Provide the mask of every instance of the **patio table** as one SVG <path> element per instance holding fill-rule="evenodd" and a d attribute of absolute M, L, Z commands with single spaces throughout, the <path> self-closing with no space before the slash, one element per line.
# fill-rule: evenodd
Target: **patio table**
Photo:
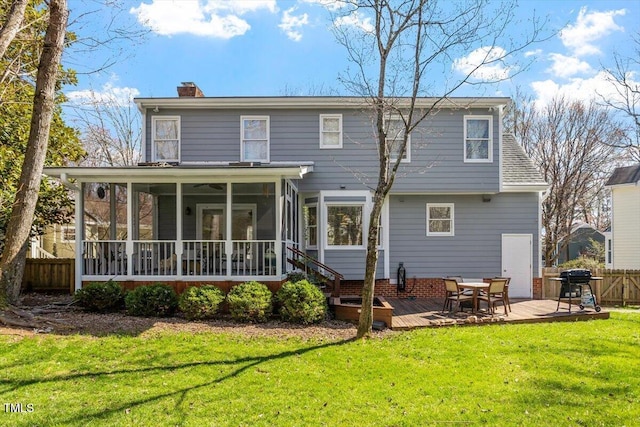
<path fill-rule="evenodd" d="M 473 290 L 472 311 L 474 313 L 478 310 L 478 297 L 480 290 L 488 290 L 490 284 L 482 282 L 462 282 L 458 283 L 459 288 L 468 289 Z"/>

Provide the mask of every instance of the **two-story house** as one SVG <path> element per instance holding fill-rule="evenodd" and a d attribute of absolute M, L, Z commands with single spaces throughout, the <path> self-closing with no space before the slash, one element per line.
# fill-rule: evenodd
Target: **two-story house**
<path fill-rule="evenodd" d="M 251 279 L 278 286 L 294 266 L 288 261 L 296 248 L 343 275 L 351 294 L 362 283 L 372 189 L 377 179 L 378 158 L 375 131 L 365 99 L 344 97 L 205 97 L 193 83 L 178 86 L 179 97 L 135 99 L 143 118 L 145 162 L 136 167 L 85 168 L 81 167 L 46 168 L 46 175 L 57 177 L 76 193 L 76 219 L 77 289 L 85 282 L 113 278 L 132 286 L 157 281 L 174 282 L 177 288 L 193 282 L 230 284 Z M 509 98 L 453 98 L 446 101 L 413 131 L 398 176 L 383 209 L 380 230 L 377 293 L 395 296 L 405 284 L 404 295 L 443 296 L 442 276 L 485 277 L 510 276 L 512 297 L 531 297 L 533 276 L 540 276 L 540 216 L 541 196 L 548 186 L 512 136 L 502 135 L 502 115 Z M 91 222 L 84 201 L 89 195 L 111 206 L 109 238 L 96 238 L 81 224 Z M 407 281 L 398 285 L 397 272 L 402 263 Z M 436 99 L 419 99 L 419 107 L 429 108 Z"/>
<path fill-rule="evenodd" d="M 608 268 L 619 269 L 640 269 L 640 163 L 636 165 L 616 168 L 604 185 L 611 190 L 611 204 L 612 210 L 611 231 L 607 233 L 606 256 L 606 264 Z"/>

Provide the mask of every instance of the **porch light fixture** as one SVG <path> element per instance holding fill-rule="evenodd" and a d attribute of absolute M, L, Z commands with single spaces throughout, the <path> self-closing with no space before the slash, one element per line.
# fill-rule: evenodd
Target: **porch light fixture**
<path fill-rule="evenodd" d="M 482 197 L 482 201 L 486 203 L 490 202 L 492 198 L 490 194 L 483 194 Z"/>
<path fill-rule="evenodd" d="M 192 212 L 190 207 L 186 207 L 185 211 L 185 215 L 189 216 L 189 214 L 190 216 Z"/>

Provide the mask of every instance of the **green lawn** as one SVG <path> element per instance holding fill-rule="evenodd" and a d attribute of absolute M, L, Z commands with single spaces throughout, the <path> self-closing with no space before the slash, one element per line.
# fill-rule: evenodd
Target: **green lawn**
<path fill-rule="evenodd" d="M 612 313 L 611 319 L 588 322 L 424 329 L 366 341 L 328 342 L 243 337 L 239 335 L 168 333 L 152 336 L 37 336 L 23 339 L 0 335 L 0 425 L 49 426 L 90 425 L 207 426 L 316 426 L 439 426 L 443 425 L 536 426 L 637 426 L 640 419 L 640 313 Z M 21 402 L 24 413 L 10 413 Z"/>

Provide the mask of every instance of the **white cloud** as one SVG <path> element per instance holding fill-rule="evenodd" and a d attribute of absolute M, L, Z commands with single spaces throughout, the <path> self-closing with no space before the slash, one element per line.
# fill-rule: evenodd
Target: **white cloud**
<path fill-rule="evenodd" d="M 330 11 L 336 11 L 346 6 L 347 2 L 340 0 L 300 0 L 303 2 L 301 3 L 317 4 L 325 8 Z"/>
<path fill-rule="evenodd" d="M 140 95 L 139 89 L 127 87 L 115 87 L 112 82 L 108 82 L 99 90 L 88 89 L 68 92 L 66 95 L 71 103 L 79 105 L 88 105 L 101 104 L 112 107 L 124 107 L 129 106 L 134 98 Z"/>
<path fill-rule="evenodd" d="M 160 35 L 189 34 L 200 36 L 207 36 L 226 39 L 245 34 L 251 27 L 247 21 L 238 17 L 249 12 L 254 12 L 265 9 L 274 14 L 277 9 L 275 0 L 254 0 L 250 1 L 238 0 L 219 1 L 215 0 L 175 0 L 171 1 L 161 0 L 152 0 L 151 4 L 144 3 L 130 9 L 130 13 L 134 14 L 142 25 L 147 26 Z"/>
<path fill-rule="evenodd" d="M 542 49 L 535 49 L 537 50 L 529 51 L 528 51 L 524 53 L 524 57 L 539 56 L 543 53 Z"/>
<path fill-rule="evenodd" d="M 614 21 L 615 16 L 624 16 L 627 10 L 623 9 L 607 11 L 608 12 L 587 12 L 587 8 L 583 7 L 580 11 L 575 24 L 569 25 L 561 31 L 560 38 L 565 46 L 573 51 L 576 56 L 580 56 L 600 53 L 599 48 L 592 43 L 606 36 L 615 31 L 625 31 L 622 27 L 618 26 Z"/>
<path fill-rule="evenodd" d="M 576 57 L 571 57 L 556 53 L 551 53 L 548 58 L 552 61 L 552 67 L 548 70 L 556 76 L 566 78 L 579 74 L 589 73 L 593 71 L 592 67 L 587 62 L 583 61 Z"/>
<path fill-rule="evenodd" d="M 475 50 L 465 57 L 454 60 L 453 66 L 454 70 L 458 71 L 471 77 L 478 80 L 491 81 L 503 80 L 509 77 L 511 68 L 505 65 L 501 58 L 505 58 L 506 52 L 503 48 L 486 46 Z"/>
<path fill-rule="evenodd" d="M 363 17 L 358 11 L 354 11 L 354 12 L 348 15 L 339 17 L 333 22 L 336 27 L 343 26 L 351 26 L 362 30 L 367 33 L 374 33 L 375 28 L 370 17 Z"/>
<path fill-rule="evenodd" d="M 308 24 L 308 15 L 305 13 L 301 15 L 296 16 L 292 15 L 296 8 L 292 7 L 284 12 L 282 18 L 281 22 L 279 26 L 291 40 L 296 41 L 300 41 L 302 38 L 302 33 L 299 31 L 303 26 Z"/>
<path fill-rule="evenodd" d="M 535 104 L 540 105 L 547 105 L 554 97 L 563 96 L 569 99 L 585 101 L 594 100 L 601 101 L 602 97 L 613 102 L 622 101 L 614 85 L 607 77 L 606 72 L 600 72 L 590 78 L 576 78 L 572 79 L 566 84 L 559 84 L 551 80 L 540 81 L 532 82 L 531 86 L 536 94 Z"/>

